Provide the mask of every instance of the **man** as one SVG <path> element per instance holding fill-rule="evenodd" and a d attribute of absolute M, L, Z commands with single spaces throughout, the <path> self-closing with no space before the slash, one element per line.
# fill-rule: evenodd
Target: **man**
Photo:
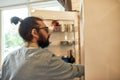
<path fill-rule="evenodd" d="M 84 76 L 84 69 L 83 65 L 76 65 L 67 63 L 57 57 L 50 51 L 45 47 L 48 47 L 50 42 L 49 43 L 49 38 L 50 34 L 48 28 L 44 23 L 42 19 L 35 17 L 28 17 L 23 20 L 17 17 L 13 17 L 12 19 L 11 17 L 11 23 L 17 24 L 20 20 L 19 33 L 20 35 L 27 44 L 25 45 L 27 46 L 22 47 L 19 49 L 15 51 L 8 55 L 4 61 L 2 68 L 2 80 L 70 80 L 75 78 L 76 77 L 81 77 L 83 74 Z"/>

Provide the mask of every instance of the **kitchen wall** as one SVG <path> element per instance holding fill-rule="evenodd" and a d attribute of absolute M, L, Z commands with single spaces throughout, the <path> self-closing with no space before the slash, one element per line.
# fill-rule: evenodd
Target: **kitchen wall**
<path fill-rule="evenodd" d="M 84 29 L 85 49 L 85 80 L 120 80 L 120 0 L 84 0 L 84 11 L 85 9 L 84 16 Z"/>
<path fill-rule="evenodd" d="M 72 4 L 72 10 L 78 10 L 79 12 L 80 8 L 80 0 L 71 0 Z"/>

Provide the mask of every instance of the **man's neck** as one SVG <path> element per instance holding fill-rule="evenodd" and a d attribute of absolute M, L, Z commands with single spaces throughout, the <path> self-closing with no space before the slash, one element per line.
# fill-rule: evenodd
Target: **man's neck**
<path fill-rule="evenodd" d="M 26 46 L 29 47 L 37 47 L 38 48 L 39 47 L 37 43 L 31 42 L 26 42 Z"/>

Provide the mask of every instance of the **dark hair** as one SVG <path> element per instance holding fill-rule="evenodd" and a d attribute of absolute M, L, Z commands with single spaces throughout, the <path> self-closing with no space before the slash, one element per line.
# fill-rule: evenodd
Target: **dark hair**
<path fill-rule="evenodd" d="M 40 18 L 36 17 L 28 17 L 23 20 L 18 17 L 14 16 L 16 17 L 12 17 L 11 19 L 11 23 L 14 23 L 15 25 L 19 23 L 17 22 L 21 22 L 19 28 L 19 33 L 21 37 L 22 37 L 24 41 L 29 42 L 31 41 L 33 37 L 31 33 L 32 29 L 35 28 L 38 32 L 39 30 L 38 23 L 36 22 L 37 20 L 44 21 Z"/>

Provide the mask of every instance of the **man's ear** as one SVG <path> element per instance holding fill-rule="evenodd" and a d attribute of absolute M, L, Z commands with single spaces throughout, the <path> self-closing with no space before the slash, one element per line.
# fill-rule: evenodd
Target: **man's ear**
<path fill-rule="evenodd" d="M 36 30 L 37 29 L 32 29 L 31 33 L 34 39 L 35 38 L 39 38 L 38 33 Z"/>

